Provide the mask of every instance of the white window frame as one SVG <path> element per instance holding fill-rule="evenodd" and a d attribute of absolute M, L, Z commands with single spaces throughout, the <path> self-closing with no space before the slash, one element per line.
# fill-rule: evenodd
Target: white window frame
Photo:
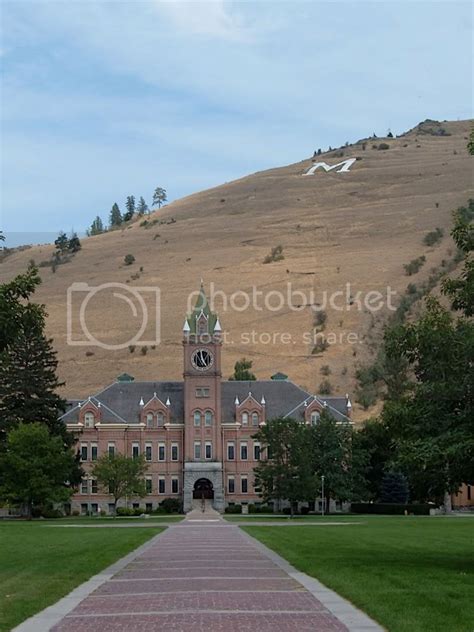
<path fill-rule="evenodd" d="M 171 493 L 174 494 L 179 494 L 179 477 L 177 476 L 172 476 L 171 479 Z M 173 491 L 173 485 L 176 484 L 176 491 Z"/>
<path fill-rule="evenodd" d="M 227 478 L 227 486 L 228 494 L 235 494 L 235 476 L 231 475 L 230 474 Z M 231 492 L 230 487 L 230 482 L 234 483 L 233 484 L 233 489 Z"/>
<path fill-rule="evenodd" d="M 153 492 L 153 480 L 151 476 L 146 476 L 145 479 L 145 490 L 147 495 L 151 495 Z M 149 489 L 148 487 L 149 484 Z"/>
<path fill-rule="evenodd" d="M 93 412 L 89 411 L 84 414 L 84 427 L 89 428 L 93 428 L 95 423 L 95 416 Z"/>
<path fill-rule="evenodd" d="M 87 478 L 83 478 L 82 480 L 81 478 L 80 494 L 84 495 L 88 495 L 89 493 L 89 479 Z"/>
<path fill-rule="evenodd" d="M 208 427 L 212 426 L 213 422 L 214 416 L 213 412 L 210 410 L 206 410 L 204 416 L 205 422 L 205 426 Z"/>
<path fill-rule="evenodd" d="M 199 441 L 195 441 L 194 444 L 194 448 L 193 452 L 194 456 L 194 460 L 201 460 L 202 456 L 202 449 L 201 442 Z M 197 450 L 199 453 L 197 456 Z"/>
<path fill-rule="evenodd" d="M 201 411 L 197 410 L 193 412 L 193 421 L 194 427 L 200 427 L 201 425 L 202 416 Z"/>
<path fill-rule="evenodd" d="M 158 479 L 158 494 L 161 495 L 165 495 L 166 493 L 166 477 L 164 476 L 159 476 Z M 160 491 L 160 487 L 161 481 L 163 484 L 163 491 Z"/>
<path fill-rule="evenodd" d="M 248 482 L 248 476 L 246 475 L 241 475 L 240 478 L 240 489 L 242 494 L 247 494 L 248 492 L 249 485 Z M 245 492 L 243 489 L 243 483 L 245 480 L 247 489 Z"/>
<path fill-rule="evenodd" d="M 230 461 L 235 461 L 235 455 L 236 457 L 235 448 L 235 442 L 233 441 L 228 441 L 227 444 L 227 460 Z M 230 458 L 229 453 L 229 448 L 232 447 L 233 449 L 233 458 Z"/>
<path fill-rule="evenodd" d="M 91 461 L 97 461 L 99 455 L 98 448 L 98 444 L 96 443 L 91 443 L 90 446 L 90 453 Z M 93 455 L 94 447 L 96 452 L 96 456 L 97 457 L 93 458 Z"/>
<path fill-rule="evenodd" d="M 166 422 L 166 418 L 164 413 L 162 411 L 158 411 L 156 416 L 157 420 L 157 427 L 159 428 L 163 427 Z"/>
<path fill-rule="evenodd" d="M 152 443 L 146 443 L 144 453 L 146 462 L 152 462 L 153 458 L 153 447 Z M 148 452 L 149 454 L 149 459 L 148 456 Z"/>
<path fill-rule="evenodd" d="M 87 443 L 81 443 L 81 462 L 85 462 L 89 460 L 89 444 Z M 83 456 L 83 452 L 84 448 L 85 450 L 86 457 L 84 459 Z"/>
<path fill-rule="evenodd" d="M 107 448 L 107 453 L 110 457 L 111 455 L 111 449 L 113 452 L 114 457 L 116 452 L 116 447 L 115 442 L 109 442 Z"/>
<path fill-rule="evenodd" d="M 212 442 L 210 441 L 206 441 L 205 444 L 205 452 L 204 454 L 205 460 L 212 460 Z M 210 456 L 207 456 L 208 449 L 209 447 L 209 450 Z"/>
<path fill-rule="evenodd" d="M 179 461 L 179 443 L 175 442 L 174 442 L 172 443 L 171 444 L 171 461 L 175 462 Z M 173 450 L 176 449 L 176 458 L 173 458 Z"/>
<path fill-rule="evenodd" d="M 260 417 L 259 419 L 259 415 L 255 410 L 251 415 L 251 419 L 252 425 L 253 427 L 257 427 L 259 425 Z"/>
<path fill-rule="evenodd" d="M 90 493 L 96 495 L 94 494 L 98 494 L 98 483 L 97 479 L 93 478 L 91 478 L 90 481 Z M 94 484 L 95 482 L 95 487 L 96 491 L 94 491 Z"/>
<path fill-rule="evenodd" d="M 165 462 L 166 460 L 166 443 L 164 442 L 159 442 L 158 445 L 158 459 L 156 459 L 160 462 Z M 163 458 L 161 458 L 161 448 L 163 451 Z"/>
<path fill-rule="evenodd" d="M 246 441 L 242 442 L 240 442 L 240 450 L 239 452 L 241 461 L 247 461 L 248 459 L 248 442 Z M 246 452 L 246 456 L 245 459 L 242 455 L 242 448 L 244 448 L 245 447 Z"/>
<path fill-rule="evenodd" d="M 247 426 L 248 426 L 249 417 L 248 412 L 244 411 L 241 416 L 241 421 L 242 425 Z"/>
<path fill-rule="evenodd" d="M 135 458 L 139 458 L 140 454 L 140 444 L 137 442 L 133 442 L 132 445 L 132 457 Z M 136 457 L 134 453 L 134 452 L 136 451 L 137 452 Z"/>
<path fill-rule="evenodd" d="M 154 416 L 152 412 L 148 412 L 147 414 L 146 412 L 146 425 L 148 429 L 153 428 L 154 424 Z"/>
<path fill-rule="evenodd" d="M 253 459 L 256 461 L 260 461 L 261 457 L 261 444 L 258 442 L 254 442 L 253 445 Z M 259 454 L 258 459 L 256 456 L 256 448 L 257 450 L 258 448 Z"/>

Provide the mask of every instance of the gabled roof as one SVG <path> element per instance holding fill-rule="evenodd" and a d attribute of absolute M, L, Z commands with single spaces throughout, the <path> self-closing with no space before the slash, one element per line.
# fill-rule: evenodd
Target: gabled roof
<path fill-rule="evenodd" d="M 114 423 L 139 423 L 143 407 L 140 402 L 148 402 L 156 396 L 161 402 L 170 401 L 170 414 L 171 422 L 180 423 L 184 422 L 184 383 L 175 381 L 151 381 L 147 382 L 116 382 L 85 401 L 73 400 L 67 412 L 61 417 L 65 422 L 77 423 L 81 407 L 89 400 L 101 408 L 101 424 Z M 248 397 L 250 392 L 257 403 L 265 400 L 266 418 L 289 417 L 300 419 L 304 418 L 305 404 L 317 400 L 323 405 L 327 402 L 329 412 L 339 421 L 350 421 L 346 416 L 346 397 L 335 397 L 315 396 L 288 380 L 236 381 L 222 381 L 221 398 L 223 422 L 235 422 L 236 396 L 242 404 Z"/>
<path fill-rule="evenodd" d="M 216 331 L 220 332 L 221 328 L 216 314 L 212 312 L 204 289 L 202 281 L 199 292 L 193 311 L 189 314 L 187 314 L 185 324 L 183 331 L 188 334 L 197 334 L 197 329 L 196 327 L 198 319 L 202 316 L 206 317 L 208 333 L 212 334 Z M 186 322 L 188 326 L 186 328 Z"/>

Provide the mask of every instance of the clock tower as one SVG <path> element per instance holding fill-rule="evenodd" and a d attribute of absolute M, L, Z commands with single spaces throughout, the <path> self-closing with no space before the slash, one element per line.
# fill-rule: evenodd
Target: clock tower
<path fill-rule="evenodd" d="M 211 311 L 202 283 L 194 310 L 186 316 L 183 328 L 184 376 L 184 493 L 183 497 L 184 511 L 188 511 L 193 505 L 193 500 L 211 499 L 215 509 L 220 511 L 224 509 L 221 419 L 221 360 L 222 332 L 218 317 Z"/>

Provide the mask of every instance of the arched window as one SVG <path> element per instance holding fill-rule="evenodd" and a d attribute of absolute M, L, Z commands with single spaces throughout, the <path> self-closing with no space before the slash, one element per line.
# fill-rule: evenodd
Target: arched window
<path fill-rule="evenodd" d="M 211 426 L 212 424 L 213 419 L 213 415 L 212 411 L 209 410 L 205 412 L 205 425 L 207 426 Z"/>
<path fill-rule="evenodd" d="M 195 411 L 194 414 L 194 426 L 200 426 L 201 424 L 201 412 L 199 411 Z"/>
<path fill-rule="evenodd" d="M 254 426 L 258 426 L 259 421 L 259 417 L 257 412 L 253 412 L 252 415 L 252 425 Z"/>
<path fill-rule="evenodd" d="M 316 425 L 319 422 L 320 418 L 320 413 L 316 411 L 313 411 L 311 414 L 311 423 L 312 425 Z"/>
<path fill-rule="evenodd" d="M 199 318 L 197 322 L 197 332 L 200 336 L 201 335 L 208 333 L 208 322 L 206 317 L 203 313 Z"/>
<path fill-rule="evenodd" d="M 165 417 L 163 413 L 164 412 L 158 412 L 157 415 L 157 423 L 158 427 L 163 427 L 165 422 Z"/>
<path fill-rule="evenodd" d="M 242 419 L 242 425 L 248 425 L 248 413 L 243 411 L 241 421 Z"/>
<path fill-rule="evenodd" d="M 91 412 L 86 412 L 84 416 L 84 426 L 90 428 L 94 426 L 95 418 L 94 414 Z"/>
<path fill-rule="evenodd" d="M 153 413 L 150 412 L 146 414 L 146 422 L 147 428 L 152 428 L 154 419 L 153 417 Z"/>

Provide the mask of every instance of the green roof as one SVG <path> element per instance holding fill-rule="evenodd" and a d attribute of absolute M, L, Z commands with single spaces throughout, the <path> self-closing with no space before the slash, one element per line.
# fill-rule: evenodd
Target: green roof
<path fill-rule="evenodd" d="M 131 375 L 126 373 L 120 374 L 122 375 L 117 376 L 116 380 L 119 382 L 133 382 L 135 378 Z"/>
<path fill-rule="evenodd" d="M 280 372 L 278 372 L 271 376 L 271 380 L 287 380 L 288 378 L 289 377 L 285 374 Z"/>
<path fill-rule="evenodd" d="M 193 311 L 185 317 L 190 329 L 189 334 L 196 334 L 197 324 L 199 317 L 203 314 L 207 318 L 208 326 L 208 333 L 210 334 L 214 333 L 217 320 L 217 315 L 211 311 L 207 297 L 202 282 L 200 289 Z"/>

